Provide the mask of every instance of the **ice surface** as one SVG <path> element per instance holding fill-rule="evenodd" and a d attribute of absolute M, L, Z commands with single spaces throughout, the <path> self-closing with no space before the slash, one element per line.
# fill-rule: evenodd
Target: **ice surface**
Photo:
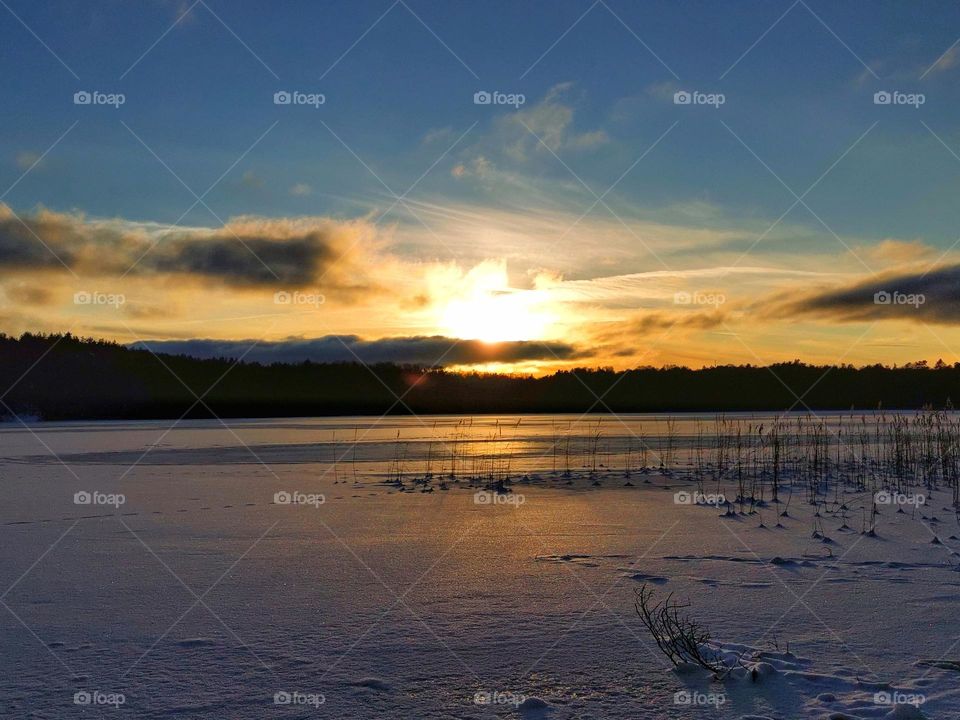
<path fill-rule="evenodd" d="M 355 465 L 348 453 L 333 472 L 331 460 L 348 450 L 357 425 L 339 421 L 190 422 L 164 435 L 170 423 L 84 423 L 0 429 L 3 490 L 0 549 L 1 715 L 10 717 L 365 718 L 863 718 L 960 717 L 960 578 L 950 493 L 934 489 L 924 511 L 881 511 L 874 537 L 859 532 L 864 496 L 844 496 L 848 512 L 820 508 L 825 539 L 813 537 L 814 508 L 794 497 L 786 518 L 772 504 L 757 514 L 725 514 L 717 506 L 675 503 L 675 493 L 690 486 L 682 478 L 635 472 L 629 488 L 621 471 L 600 470 L 600 488 L 582 467 L 565 476 L 542 453 L 537 469 L 532 440 L 519 442 L 511 502 L 477 502 L 477 489 L 464 479 L 430 493 L 400 491 L 384 483 L 393 461 L 395 426 L 380 429 Z M 691 610 L 711 631 L 719 650 L 747 667 L 718 682 L 701 673 L 678 673 L 661 657 L 633 610 L 634 591 L 644 583 L 691 602 Z M 122 504 L 74 504 L 77 492 L 87 492 Z M 276 503 L 280 492 L 314 498 L 315 503 Z"/>

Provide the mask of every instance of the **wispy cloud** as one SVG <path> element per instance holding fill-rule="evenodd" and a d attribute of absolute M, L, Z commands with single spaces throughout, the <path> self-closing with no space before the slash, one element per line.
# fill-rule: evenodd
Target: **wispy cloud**
<path fill-rule="evenodd" d="M 577 89 L 571 81 L 554 85 L 538 102 L 518 109 L 504 109 L 494 117 L 487 131 L 478 133 L 479 139 L 460 153 L 463 165 L 468 165 L 478 156 L 486 157 L 488 163 L 501 164 L 525 165 L 532 160 L 550 160 L 552 153 L 593 149 L 612 141 L 604 128 L 578 128 L 576 121 Z"/>

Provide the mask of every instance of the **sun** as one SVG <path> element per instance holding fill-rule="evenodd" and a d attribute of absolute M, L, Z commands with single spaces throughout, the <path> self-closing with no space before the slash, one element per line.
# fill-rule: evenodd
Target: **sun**
<path fill-rule="evenodd" d="M 507 287 L 505 272 L 498 268 L 489 268 L 486 272 L 472 273 L 465 278 L 467 287 L 448 301 L 442 311 L 439 323 L 445 333 L 453 337 L 479 340 L 490 343 L 512 341 L 526 341 L 543 339 L 551 320 L 542 292 L 535 290 L 520 290 Z"/>
<path fill-rule="evenodd" d="M 520 295 L 508 294 L 492 294 L 486 296 L 453 300 L 449 302 L 443 314 L 443 326 L 448 333 L 455 337 L 493 342 L 534 340 L 541 338 L 547 323 L 545 316 L 534 308 Z"/>

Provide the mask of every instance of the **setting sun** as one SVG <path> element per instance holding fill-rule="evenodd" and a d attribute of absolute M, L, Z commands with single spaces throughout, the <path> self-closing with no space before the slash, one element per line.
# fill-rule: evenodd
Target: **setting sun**
<path fill-rule="evenodd" d="M 500 294 L 490 293 L 463 300 L 452 300 L 443 313 L 443 328 L 453 336 L 466 339 L 475 339 L 491 342 L 532 340 L 541 339 L 548 322 L 546 315 L 535 308 L 525 294 L 512 291 L 505 291 Z"/>
<path fill-rule="evenodd" d="M 522 341 L 543 339 L 551 317 L 544 307 L 546 299 L 542 291 L 513 289 L 508 286 L 506 267 L 499 264 L 482 264 L 468 273 L 464 279 L 466 286 L 465 291 L 449 300 L 442 311 L 439 323 L 444 332 L 454 337 L 481 340 L 487 342 Z"/>

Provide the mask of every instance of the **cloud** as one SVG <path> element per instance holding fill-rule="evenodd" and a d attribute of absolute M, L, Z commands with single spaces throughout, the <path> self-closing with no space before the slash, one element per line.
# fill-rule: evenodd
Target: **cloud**
<path fill-rule="evenodd" d="M 336 260 L 337 252 L 327 232 L 319 228 L 298 232 L 278 228 L 275 223 L 254 221 L 228 224 L 223 230 L 207 234 L 188 233 L 174 235 L 144 260 L 147 266 L 160 272 L 198 275 L 219 279 L 234 285 L 267 286 L 276 284 L 303 287 L 323 273 Z"/>
<path fill-rule="evenodd" d="M 553 86 L 540 102 L 524 109 L 503 114 L 496 119 L 494 130 L 496 147 L 502 148 L 506 156 L 515 161 L 524 162 L 531 157 L 560 152 L 564 150 L 591 149 L 610 141 L 606 132 L 600 129 L 579 133 L 574 130 L 574 107 L 567 99 L 572 92 L 573 84 L 568 82 Z"/>
<path fill-rule="evenodd" d="M 904 319 L 919 322 L 953 325 L 960 324 L 960 263 L 937 267 L 927 272 L 889 274 L 843 287 L 816 291 L 795 300 L 782 298 L 765 312 L 769 315 L 780 316 L 784 314 L 806 315 L 843 322 L 852 322 L 891 319 Z"/>
<path fill-rule="evenodd" d="M 191 340 L 151 340 L 134 343 L 131 347 L 146 347 L 157 353 L 181 354 L 199 358 L 228 358 L 260 363 L 345 362 L 416 364 L 430 366 L 456 366 L 516 362 L 568 360 L 587 356 L 569 344 L 558 342 L 513 341 L 488 344 L 477 340 L 461 340 L 440 336 L 415 336 L 364 340 L 355 335 L 329 335 L 313 339 L 293 338 L 277 341 L 195 339 Z"/>
<path fill-rule="evenodd" d="M 465 163 L 459 163 L 452 168 L 451 173 L 453 177 L 458 179 L 471 176 L 484 180 L 490 179 L 494 170 L 492 163 L 487 158 L 482 155 L 478 155 Z"/>
<path fill-rule="evenodd" d="M 19 217 L 6 205 L 0 202 L 0 267 L 7 269 L 39 269 L 74 265 L 77 261 L 77 252 L 88 242 L 81 224 L 69 221 L 66 217 L 40 209 L 34 216 Z"/>
<path fill-rule="evenodd" d="M 446 126 L 441 128 L 435 128 L 427 131 L 424 135 L 421 141 L 421 145 L 426 146 L 437 144 L 448 146 L 457 138 L 457 133 L 454 132 L 453 127 Z"/>
<path fill-rule="evenodd" d="M 929 260 L 937 250 L 920 240 L 906 241 L 894 239 L 885 239 L 868 247 L 858 246 L 856 250 L 857 255 L 863 255 L 886 265 L 901 265 L 924 260 Z"/>
<path fill-rule="evenodd" d="M 570 137 L 567 142 L 567 146 L 573 149 L 590 149 L 608 143 L 610 139 L 609 135 L 602 129 L 583 133 Z"/>
<path fill-rule="evenodd" d="M 130 272 L 136 276 L 174 275 L 220 283 L 239 288 L 275 287 L 280 288 L 319 287 L 347 294 L 373 290 L 360 255 L 359 241 L 373 239 L 374 229 L 363 220 L 345 221 L 316 217 L 277 219 L 248 216 L 233 218 L 220 228 L 174 228 L 115 220 L 91 220 L 80 214 L 58 213 L 43 209 L 19 216 L 0 202 L 0 270 L 46 270 L 68 268 L 77 273 L 100 276 Z"/>
<path fill-rule="evenodd" d="M 617 357 L 648 356 L 660 343 L 669 341 L 682 346 L 696 347 L 695 343 L 689 341 L 690 332 L 712 330 L 734 320 L 734 314 L 722 308 L 713 307 L 695 310 L 654 311 L 635 313 L 623 320 L 601 325 L 590 333 L 590 342 L 598 356 L 610 355 Z"/>
<path fill-rule="evenodd" d="M 573 302 L 588 303 L 596 307 L 621 308 L 651 307 L 665 303 L 675 305 L 677 293 L 700 296 L 735 294 L 746 294 L 749 287 L 768 283 L 785 284 L 822 280 L 831 274 L 764 266 L 718 266 L 706 268 L 666 270 L 597 277 L 581 280 L 552 279 L 549 274 L 538 275 L 538 287 L 550 292 L 551 298 L 558 302 Z"/>
<path fill-rule="evenodd" d="M 693 367 L 715 364 L 723 359 L 738 358 L 738 347 L 725 336 L 742 327 L 742 313 L 735 309 L 729 309 L 725 306 L 677 307 L 638 311 L 584 328 L 580 345 L 591 348 L 593 356 L 605 364 L 612 360 L 614 365 L 621 368 L 640 366 L 681 364 Z"/>
<path fill-rule="evenodd" d="M 728 313 L 718 309 L 688 313 L 664 313 L 654 312 L 641 315 L 628 323 L 629 330 L 637 333 L 644 334 L 658 330 L 669 330 L 674 328 L 697 329 L 711 329 L 729 321 L 730 317 Z"/>
<path fill-rule="evenodd" d="M 342 222 L 326 218 L 270 219 L 248 216 L 231 219 L 223 228 L 206 231 L 193 230 L 169 235 L 145 259 L 146 266 L 154 271 L 206 277 L 237 287 L 305 287 L 317 284 L 322 289 L 339 291 L 341 295 L 374 290 L 359 253 L 358 242 L 373 239 L 374 229 L 362 221 Z"/>
<path fill-rule="evenodd" d="M 291 187 L 290 194 L 294 196 L 300 197 L 309 196 L 312 192 L 312 187 L 305 183 L 297 183 Z"/>
<path fill-rule="evenodd" d="M 447 202 L 443 204 L 421 200 L 408 200 L 409 204 L 431 229 L 427 234 L 419 223 L 401 224 L 396 231 L 399 245 L 418 248 L 427 258 L 453 252 L 460 262 L 478 262 L 488 258 L 509 258 L 513 267 L 525 262 L 527 268 L 547 268 L 574 278 L 606 276 L 612 272 L 625 273 L 660 265 L 653 253 L 677 268 L 733 263 L 743 254 L 729 249 L 749 244 L 763 228 L 711 227 L 699 218 L 672 212 L 662 219 L 654 213 L 632 214 L 624 212 L 618 219 L 605 212 L 582 217 L 566 203 L 547 204 L 546 198 L 534 197 L 536 185 L 524 179 L 514 185 L 489 162 L 482 162 L 466 163 L 453 174 L 460 179 L 488 177 L 498 190 L 507 189 L 518 207 Z M 798 264 L 791 255 L 783 264 Z"/>

